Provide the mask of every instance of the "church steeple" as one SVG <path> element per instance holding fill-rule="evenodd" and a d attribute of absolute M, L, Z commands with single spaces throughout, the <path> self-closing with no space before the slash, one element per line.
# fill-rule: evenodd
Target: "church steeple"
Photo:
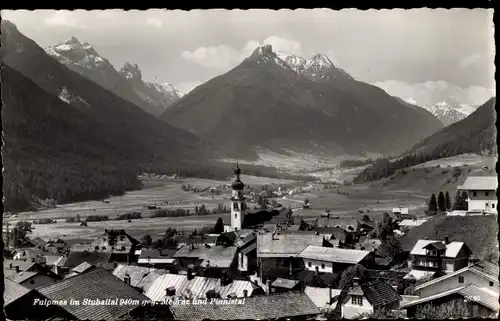
<path fill-rule="evenodd" d="M 234 231 L 241 230 L 242 228 L 244 218 L 246 210 L 245 198 L 243 194 L 244 185 L 240 179 L 241 171 L 237 163 L 236 169 L 234 170 L 235 178 L 231 186 L 232 187 L 231 208 L 231 229 Z"/>

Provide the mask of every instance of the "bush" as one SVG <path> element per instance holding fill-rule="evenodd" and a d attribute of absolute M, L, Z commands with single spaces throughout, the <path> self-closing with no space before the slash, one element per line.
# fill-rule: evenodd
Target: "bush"
<path fill-rule="evenodd" d="M 86 222 L 93 222 L 104 221 L 108 221 L 109 219 L 109 217 L 107 216 L 91 215 L 91 216 L 86 217 Z"/>
<path fill-rule="evenodd" d="M 137 219 L 141 219 L 142 217 L 140 212 L 130 212 L 132 213 L 127 213 L 121 214 L 115 219 L 119 220 L 126 220 Z"/>

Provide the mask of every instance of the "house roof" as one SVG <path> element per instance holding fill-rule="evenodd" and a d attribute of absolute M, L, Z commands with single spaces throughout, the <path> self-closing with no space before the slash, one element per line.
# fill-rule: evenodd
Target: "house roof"
<path fill-rule="evenodd" d="M 381 278 L 379 279 L 398 280 L 402 280 L 405 276 L 407 273 L 403 272 L 387 270 L 379 270 L 367 269 L 368 274 L 371 280 L 372 279 L 376 279 Z"/>
<path fill-rule="evenodd" d="M 281 278 L 277 278 L 270 286 L 284 288 L 288 289 L 292 289 L 301 281 L 295 280 L 285 279 Z"/>
<path fill-rule="evenodd" d="M 176 262 L 174 257 L 172 256 L 179 250 L 175 249 L 143 249 L 140 254 L 138 261 L 138 263 L 149 263 L 153 264 L 158 263 L 163 263 L 167 264 Z"/>
<path fill-rule="evenodd" d="M 298 257 L 323 261 L 331 262 L 356 264 L 365 258 L 370 252 L 358 250 L 344 249 L 325 247 L 309 245 L 298 255 Z"/>
<path fill-rule="evenodd" d="M 264 320 L 297 316 L 316 315 L 321 312 L 305 293 L 297 292 L 288 292 L 286 293 L 273 294 L 268 296 L 258 296 L 246 298 L 243 304 L 219 304 L 197 305 L 172 305 L 171 310 L 176 320 L 186 320 L 195 321 L 208 319 L 215 320 L 246 320 L 250 319 L 257 320 Z"/>
<path fill-rule="evenodd" d="M 124 281 L 126 273 L 130 276 L 130 285 L 138 288 L 142 288 L 144 293 L 149 289 L 153 282 L 161 276 L 167 273 L 165 270 L 136 266 L 132 266 L 121 264 L 119 264 L 113 272 L 113 275 Z"/>
<path fill-rule="evenodd" d="M 257 248 L 257 243 L 254 243 L 246 247 L 241 250 L 241 253 L 245 255 L 249 253 Z"/>
<path fill-rule="evenodd" d="M 426 255 L 426 252 L 425 247 L 430 244 L 440 243 L 444 245 L 444 242 L 439 240 L 418 240 L 414 247 L 413 248 L 410 253 L 410 255 Z M 448 244 L 446 244 L 446 248 L 445 257 L 454 258 L 456 257 L 462 248 L 465 244 L 464 242 L 452 242 Z"/>
<path fill-rule="evenodd" d="M 409 208 L 403 207 L 399 207 L 401 208 L 393 208 L 392 211 L 394 213 L 409 214 Z"/>
<path fill-rule="evenodd" d="M 482 288 L 480 288 L 473 284 L 469 284 L 450 290 L 416 300 L 402 304 L 401 307 L 402 309 L 421 304 L 425 304 L 434 300 L 442 298 L 450 295 L 457 294 L 461 295 L 465 297 L 473 297 L 475 302 L 480 304 L 494 311 L 498 311 L 499 307 L 499 297 L 498 293 Z"/>
<path fill-rule="evenodd" d="M 47 255 L 45 256 L 46 260 L 46 265 L 51 266 L 55 266 L 59 264 L 65 257 L 63 256 L 51 255 Z"/>
<path fill-rule="evenodd" d="M 380 280 L 376 280 L 363 284 L 355 289 L 349 294 L 362 294 L 370 303 L 373 307 L 377 307 L 384 306 L 393 302 L 398 301 L 402 299 L 392 287 L 386 283 Z"/>
<path fill-rule="evenodd" d="M 189 246 L 184 246 L 172 256 L 178 258 L 195 258 L 203 260 L 202 266 L 206 266 L 209 265 L 213 267 L 227 268 L 231 265 L 234 260 L 237 251 L 237 247 L 233 246 L 226 247 L 222 246 L 216 246 L 208 248 L 204 247 L 196 248 L 193 249 Z"/>
<path fill-rule="evenodd" d="M 416 287 L 415 290 L 419 290 L 429 286 L 451 278 L 461 274 L 468 271 L 480 276 L 486 278 L 491 281 L 498 282 L 499 271 L 497 266 L 491 263 L 485 261 L 481 261 L 471 266 L 466 267 L 456 271 L 437 278 L 424 283 Z"/>
<path fill-rule="evenodd" d="M 80 264 L 71 270 L 74 272 L 79 273 L 83 273 L 88 270 L 93 268 L 93 265 L 87 262 L 84 262 Z"/>
<path fill-rule="evenodd" d="M 321 246 L 323 243 L 323 236 L 312 234 L 276 234 L 273 239 L 272 233 L 266 233 L 257 235 L 257 257 L 286 257 L 295 256 L 302 252 L 308 245 L 314 245 Z"/>
<path fill-rule="evenodd" d="M 37 271 L 21 271 L 17 274 L 15 270 L 8 270 L 3 272 L 5 273 L 4 274 L 5 278 L 9 279 L 14 282 L 19 284 L 24 282 L 29 279 L 41 273 Z"/>
<path fill-rule="evenodd" d="M 354 230 L 358 227 L 359 223 L 356 219 L 336 218 L 321 217 L 316 219 L 315 225 L 318 227 L 337 227 L 337 226 L 347 231 L 352 230 L 348 227 L 351 227 L 353 231 Z"/>
<path fill-rule="evenodd" d="M 426 271 L 411 269 L 404 278 L 405 279 L 415 278 L 417 280 L 430 276 L 435 274 L 435 272 L 433 271 Z"/>
<path fill-rule="evenodd" d="M 498 189 L 498 180 L 497 176 L 468 176 L 465 180 L 461 186 L 457 186 L 457 189 L 462 190 L 490 190 L 490 191 Z"/>
<path fill-rule="evenodd" d="M 112 274 L 101 268 L 99 268 L 93 271 L 75 276 L 55 284 L 36 289 L 43 295 L 50 300 L 68 300 L 73 299 L 81 302 L 85 299 L 99 300 L 114 299 L 126 299 L 137 300 L 144 303 L 148 298 L 123 282 Z M 94 305 L 65 305 L 61 307 L 76 318 L 82 320 L 111 320 L 116 319 L 131 311 L 139 306 L 134 303 L 127 305 L 123 304 L 113 305 L 98 304 Z"/>
<path fill-rule="evenodd" d="M 72 251 L 68 256 L 65 263 L 64 262 L 64 267 L 72 268 L 77 266 L 84 262 L 97 266 L 98 263 L 108 263 L 110 258 L 111 254 L 110 252 L 103 252 L 81 251 Z"/>
<path fill-rule="evenodd" d="M 166 296 L 166 289 L 170 287 L 174 287 L 176 291 L 175 294 L 176 297 L 187 296 L 192 296 L 195 298 L 205 298 L 208 291 L 213 290 L 220 293 L 221 297 L 225 298 L 230 294 L 235 293 L 239 297 L 244 297 L 244 289 L 250 297 L 254 289 L 254 285 L 251 281 L 245 280 L 234 280 L 230 283 L 222 286 L 220 278 L 214 278 L 194 276 L 192 280 L 188 280 L 187 275 L 181 274 L 163 274 L 154 280 L 145 294 L 153 301 L 162 301 Z"/>
<path fill-rule="evenodd" d="M 337 305 L 335 303 L 330 304 L 330 288 L 322 288 L 316 287 L 306 286 L 304 292 L 319 309 L 323 309 L 333 308 Z M 338 299 L 339 295 L 340 295 L 341 291 L 340 289 L 331 289 L 332 293 L 332 298 L 334 302 Z"/>
<path fill-rule="evenodd" d="M 29 271 L 33 269 L 37 264 L 37 263 L 29 261 L 19 260 L 4 260 L 3 264 L 4 268 L 4 271 L 10 269 L 10 265 L 12 262 L 12 270 L 14 270 L 15 266 L 19 266 L 19 270 L 22 271 Z"/>
<path fill-rule="evenodd" d="M 4 278 L 4 283 L 5 287 L 4 292 L 4 307 L 16 301 L 17 300 L 30 292 L 30 289 L 24 287 L 24 286 L 20 285 L 17 283 L 6 278 Z"/>
<path fill-rule="evenodd" d="M 401 226 L 418 226 L 426 222 L 428 220 L 426 219 L 414 219 L 416 220 L 410 219 L 404 219 L 398 224 Z"/>

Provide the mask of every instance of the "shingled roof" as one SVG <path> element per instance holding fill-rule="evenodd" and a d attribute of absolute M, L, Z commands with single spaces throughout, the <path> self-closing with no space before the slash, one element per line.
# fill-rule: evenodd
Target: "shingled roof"
<path fill-rule="evenodd" d="M 4 307 L 8 305 L 22 297 L 30 292 L 30 289 L 24 287 L 24 286 L 20 285 L 15 282 L 5 278 L 4 279 L 5 288 L 4 293 Z"/>
<path fill-rule="evenodd" d="M 272 233 L 266 233 L 257 235 L 257 257 L 286 257 L 295 256 L 302 252 L 308 245 L 322 246 L 323 242 L 323 236 L 311 234 L 295 234 L 281 233 L 277 234 L 273 237 Z"/>
<path fill-rule="evenodd" d="M 108 263 L 110 258 L 111 254 L 110 252 L 102 252 L 80 251 L 72 251 L 68 256 L 66 262 L 64 263 L 64 267 L 74 268 L 84 262 L 86 262 L 92 265 L 96 266 L 99 264 L 103 264 Z"/>
<path fill-rule="evenodd" d="M 286 293 L 274 294 L 267 296 L 260 296 L 245 298 L 244 304 L 217 304 L 195 305 L 172 305 L 171 308 L 175 320 L 186 320 L 195 321 L 208 319 L 213 320 L 246 320 L 250 319 L 257 320 L 265 320 L 281 318 L 304 316 L 314 316 L 320 313 L 320 311 L 307 295 L 301 292 L 288 292 Z"/>
<path fill-rule="evenodd" d="M 131 266 L 119 264 L 113 272 L 113 276 L 114 275 L 123 281 L 126 275 L 130 276 L 130 286 L 138 288 L 142 288 L 144 294 L 148 290 L 154 281 L 162 275 L 168 273 L 164 270 L 144 267 L 136 266 Z"/>
<path fill-rule="evenodd" d="M 402 299 L 392 287 L 386 283 L 380 280 L 375 280 L 370 282 L 362 284 L 353 290 L 348 294 L 353 295 L 363 295 L 370 303 L 374 307 L 381 307 L 392 303 L 396 301 L 400 301 Z"/>
<path fill-rule="evenodd" d="M 135 309 L 143 302 L 148 300 L 148 298 L 123 282 L 112 274 L 101 268 L 76 276 L 55 284 L 37 289 L 43 295 L 50 300 L 56 301 L 65 300 L 77 300 L 82 304 L 78 305 L 65 305 L 60 307 L 72 315 L 77 319 L 82 320 L 114 320 Z M 140 301 L 138 306 L 136 303 L 104 305 L 106 304 L 86 305 L 83 304 L 84 299 L 98 300 L 102 301 L 108 299 L 113 300 L 128 299 Z"/>

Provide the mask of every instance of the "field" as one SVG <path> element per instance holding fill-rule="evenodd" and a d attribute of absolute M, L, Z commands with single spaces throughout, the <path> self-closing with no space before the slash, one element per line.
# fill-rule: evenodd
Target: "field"
<path fill-rule="evenodd" d="M 183 228 L 187 230 L 213 225 L 218 217 L 222 217 L 227 223 L 228 214 L 166 218 L 149 218 L 156 211 L 147 209 L 147 205 L 156 205 L 162 208 L 173 209 L 177 208 L 192 209 L 203 204 L 210 209 L 220 204 L 229 205 L 230 188 L 226 186 L 221 195 L 213 197 L 211 193 L 202 194 L 182 191 L 181 185 L 189 185 L 199 188 L 228 185 L 233 179 L 229 177 L 227 181 L 217 181 L 205 179 L 149 179 L 145 181 L 143 190 L 129 192 L 122 196 L 111 197 L 104 201 L 92 201 L 61 205 L 56 208 L 35 212 L 19 213 L 17 218 L 4 219 L 12 225 L 19 220 L 30 220 L 44 218 L 58 219 L 58 223 L 49 225 L 35 225 L 34 235 L 42 237 L 62 237 L 68 239 L 85 239 L 99 234 L 108 228 L 124 228 L 133 236 L 140 237 L 145 234 L 154 235 L 165 231 L 168 227 Z M 449 191 L 451 196 L 455 196 L 456 188 L 468 175 L 494 175 L 494 160 L 472 155 L 464 155 L 427 163 L 406 170 L 406 173 L 398 173 L 389 178 L 368 184 L 339 186 L 324 190 L 323 184 L 311 184 L 309 193 L 275 198 L 281 205 L 294 209 L 294 215 L 302 217 L 317 217 L 327 209 L 334 215 L 359 217 L 366 213 L 377 221 L 384 212 L 391 212 L 392 208 L 401 206 L 410 208 L 410 212 L 422 217 L 431 193 L 442 191 Z M 145 219 L 134 220 L 130 223 L 123 221 L 90 222 L 87 227 L 81 227 L 75 223 L 65 223 L 66 217 L 75 217 L 78 213 L 82 219 L 89 215 L 107 215 L 111 218 L 119 214 L 138 210 Z M 280 184 L 297 187 L 308 187 L 305 183 L 286 180 L 247 176 L 243 175 L 242 180 L 245 184 L 256 187 L 268 184 Z M 311 209 L 302 209 L 303 201 L 307 198 L 311 203 Z M 483 166 L 488 166 L 488 170 L 483 170 Z M 254 204 L 248 204 L 252 209 Z M 357 211 L 362 210 L 363 214 Z"/>

